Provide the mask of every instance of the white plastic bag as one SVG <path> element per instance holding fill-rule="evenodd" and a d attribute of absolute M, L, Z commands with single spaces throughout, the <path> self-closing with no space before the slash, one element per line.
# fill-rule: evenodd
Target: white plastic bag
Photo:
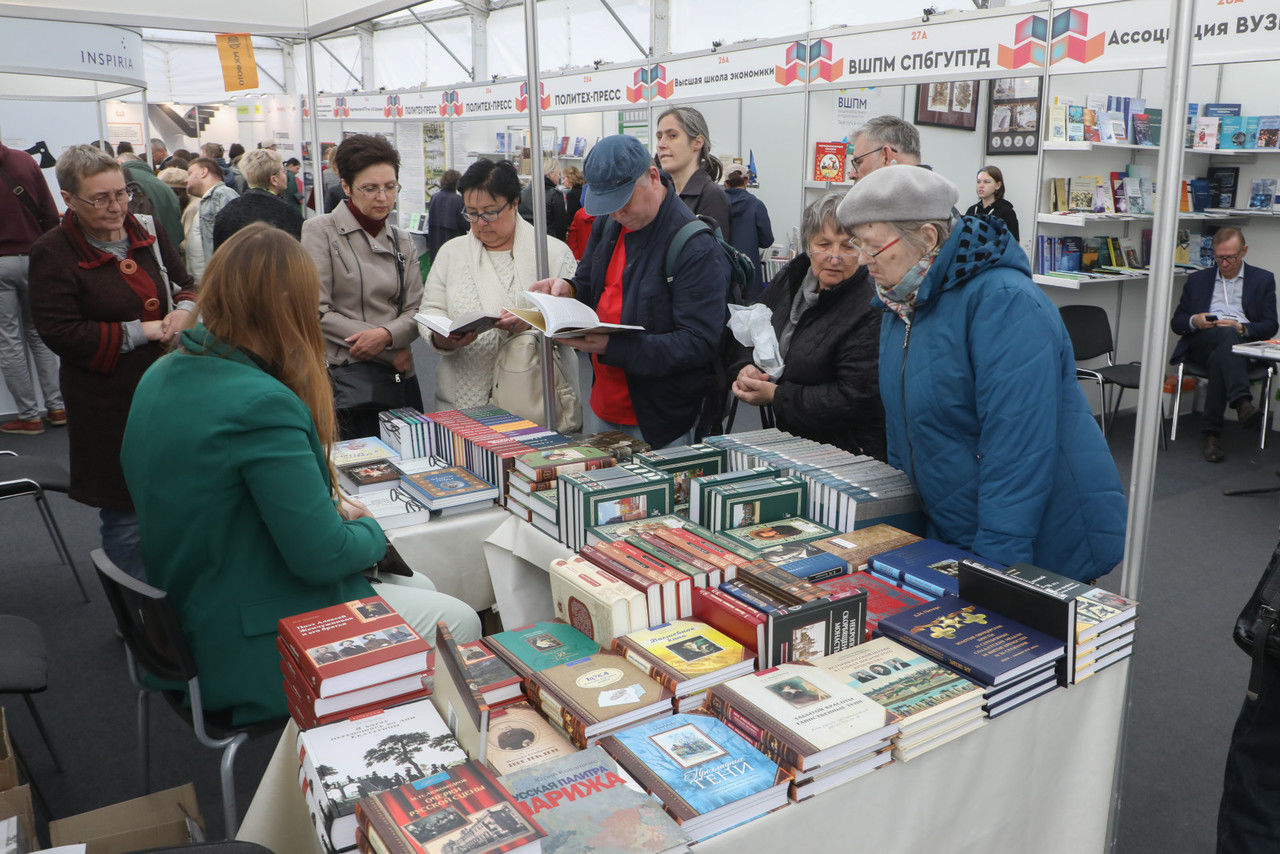
<path fill-rule="evenodd" d="M 766 305 L 758 303 L 750 306 L 728 305 L 730 314 L 728 324 L 736 340 L 745 347 L 754 347 L 752 360 L 756 366 L 776 381 L 783 372 L 784 364 L 779 352 L 778 340 L 771 322 L 771 311 Z"/>

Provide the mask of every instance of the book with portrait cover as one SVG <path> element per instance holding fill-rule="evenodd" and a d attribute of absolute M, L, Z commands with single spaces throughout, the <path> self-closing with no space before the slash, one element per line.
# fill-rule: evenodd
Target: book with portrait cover
<path fill-rule="evenodd" d="M 757 749 L 792 772 L 805 772 L 861 752 L 876 749 L 897 733 L 897 720 L 885 708 L 848 685 L 844 679 L 810 663 L 787 663 L 709 687 L 706 709 L 747 738 Z"/>
<path fill-rule="evenodd" d="M 809 661 L 861 643 L 865 635 L 866 605 L 866 591 L 831 593 L 828 597 L 799 605 L 786 607 L 766 615 L 766 645 L 759 652 L 759 664 L 766 667 L 794 661 Z"/>
<path fill-rule="evenodd" d="M 428 670 L 432 662 L 432 649 L 384 599 L 374 596 L 284 618 L 278 622 L 278 635 L 298 671 L 318 697 L 329 697 Z"/>
<path fill-rule="evenodd" d="M 357 807 L 361 827 L 374 849 L 389 854 L 495 854 L 499 852 L 537 852 L 545 833 L 488 768 L 473 761 L 444 770 L 435 775 L 360 800 Z"/>
<path fill-rule="evenodd" d="M 756 524 L 803 516 L 808 507 L 808 486 L 804 479 L 793 476 L 780 477 L 715 485 L 703 491 L 703 501 L 709 503 L 711 514 L 708 529 L 714 532 Z"/>
<path fill-rule="evenodd" d="M 561 727 L 576 746 L 586 748 L 601 735 L 656 715 L 671 714 L 671 692 L 620 654 L 602 651 L 532 674 L 527 689 L 531 704 L 540 708 L 551 722 Z"/>
<path fill-rule="evenodd" d="M 533 673 L 598 652 L 600 645 L 584 635 L 579 631 L 566 623 L 545 621 L 502 632 L 485 638 L 485 644 L 504 660 L 518 674 L 527 679 Z"/>
<path fill-rule="evenodd" d="M 985 686 L 997 686 L 1027 674 L 1051 670 L 1065 652 L 1062 642 L 1009 618 L 951 595 L 946 595 L 936 600 L 903 610 L 880 621 L 879 628 L 881 633 L 950 667 Z"/>
<path fill-rule="evenodd" d="M 699 692 L 711 684 L 737 676 L 754 669 L 754 652 L 704 622 L 692 620 L 678 620 L 649 628 L 631 632 L 614 640 L 615 649 L 679 697 Z"/>
<path fill-rule="evenodd" d="M 592 470 L 613 466 L 616 462 L 615 458 L 605 451 L 588 446 L 566 446 L 522 455 L 515 458 L 515 470 L 532 481 L 540 483 L 555 480 L 561 472 Z"/>
<path fill-rule="evenodd" d="M 486 735 L 493 710 L 498 704 L 523 699 L 521 678 L 479 641 L 459 645 L 453 638 L 446 624 L 442 622 L 437 625 L 437 643 L 440 666 L 433 684 L 432 701 L 471 758 L 483 760 Z"/>
<path fill-rule="evenodd" d="M 537 766 L 503 775 L 500 780 L 548 834 L 542 845 L 543 854 L 659 854 L 685 850 L 691 839 L 662 809 L 660 805 L 632 780 L 602 748 L 595 746 L 584 751 L 548 760 Z"/>
<path fill-rule="evenodd" d="M 667 812 L 697 841 L 783 806 L 787 802 L 788 774 L 719 719 L 695 713 L 683 713 L 647 722 L 601 739 L 600 745 L 649 793 L 660 801 Z"/>
<path fill-rule="evenodd" d="M 754 554 L 758 554 L 765 550 L 776 546 L 807 542 L 830 536 L 836 532 L 827 526 L 802 517 L 792 517 L 779 522 L 756 523 L 719 532 L 718 537 L 726 539 Z"/>
<path fill-rule="evenodd" d="M 388 459 L 374 462 L 356 463 L 338 467 L 337 471 L 344 487 L 349 487 L 348 491 L 357 494 L 381 488 L 391 488 L 382 484 L 395 484 L 401 475 Z"/>
<path fill-rule="evenodd" d="M 561 730 L 551 724 L 527 702 L 522 700 L 492 710 L 489 719 L 483 761 L 498 774 L 506 774 L 538 764 L 554 758 L 576 753 L 579 749 L 571 744 Z"/>

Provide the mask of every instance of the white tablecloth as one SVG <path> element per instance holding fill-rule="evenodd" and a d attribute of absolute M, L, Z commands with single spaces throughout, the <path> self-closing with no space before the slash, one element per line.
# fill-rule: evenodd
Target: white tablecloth
<path fill-rule="evenodd" d="M 428 522 L 389 531 L 387 537 L 410 568 L 431 580 L 437 590 L 460 599 L 477 611 L 492 607 L 495 603 L 494 592 L 486 565 L 481 543 L 508 520 L 516 521 L 504 508 L 496 507 L 435 519 Z"/>
<path fill-rule="evenodd" d="M 504 628 L 512 629 L 555 617 L 551 598 L 548 568 L 552 561 L 569 557 L 573 551 L 528 523 L 509 514 L 508 518 L 489 534 L 483 545 L 483 551 L 493 592 Z"/>

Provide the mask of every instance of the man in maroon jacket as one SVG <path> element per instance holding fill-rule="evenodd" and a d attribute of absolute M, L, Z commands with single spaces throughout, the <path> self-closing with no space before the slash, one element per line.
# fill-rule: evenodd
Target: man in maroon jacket
<path fill-rule="evenodd" d="M 45 428 L 40 416 L 30 364 L 33 359 L 51 426 L 65 426 L 67 419 L 58 379 L 58 360 L 39 337 L 30 312 L 28 280 L 28 250 L 40 235 L 59 224 L 59 216 L 52 196 L 39 167 L 29 154 L 0 145 L 0 370 L 18 408 L 17 418 L 0 424 L 0 432 L 32 435 L 42 433 Z"/>

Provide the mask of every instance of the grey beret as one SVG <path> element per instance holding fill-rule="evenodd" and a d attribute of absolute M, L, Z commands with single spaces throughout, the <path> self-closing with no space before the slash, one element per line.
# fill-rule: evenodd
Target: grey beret
<path fill-rule="evenodd" d="M 897 164 L 878 169 L 857 181 L 837 207 L 837 218 L 847 227 L 873 222 L 948 220 L 959 196 L 956 186 L 944 177 L 929 169 L 920 166 Z"/>

